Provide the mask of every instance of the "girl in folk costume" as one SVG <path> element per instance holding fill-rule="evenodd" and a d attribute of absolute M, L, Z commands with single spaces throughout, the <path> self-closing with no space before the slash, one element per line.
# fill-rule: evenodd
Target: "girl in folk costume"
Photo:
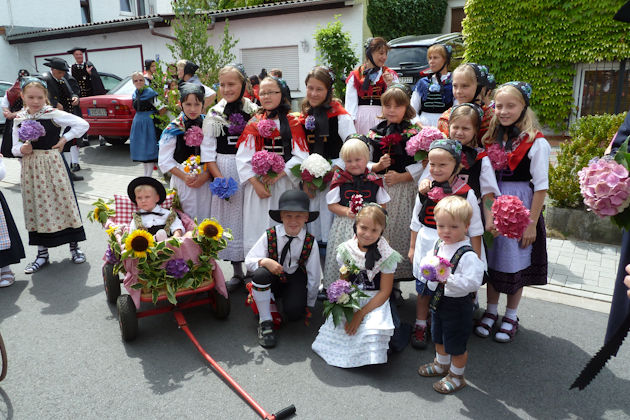
<path fill-rule="evenodd" d="M 438 119 L 442 113 L 452 106 L 453 100 L 453 96 L 451 80 L 451 75 L 448 71 L 448 66 L 451 58 L 452 50 L 451 46 L 440 44 L 433 44 L 427 51 L 427 58 L 429 65 L 428 74 L 417 82 L 413 90 L 411 104 L 418 114 L 422 125 L 437 126 Z"/>
<path fill-rule="evenodd" d="M 364 140 L 365 136 L 359 136 L 364 139 L 354 138 L 347 140 L 341 148 L 340 155 L 344 162 L 345 170 L 338 169 L 335 174 L 326 197 L 330 211 L 335 214 L 330 233 L 326 254 L 323 281 L 324 288 L 328 288 L 330 284 L 339 278 L 339 267 L 335 259 L 337 248 L 340 244 L 350 239 L 354 236 L 353 228 L 355 217 L 361 206 L 370 203 L 376 203 L 384 206 L 391 199 L 383 187 L 383 180 L 373 173 L 369 172 L 367 165 L 370 155 L 369 148 Z"/>
<path fill-rule="evenodd" d="M 236 163 L 240 181 L 243 187 L 244 202 L 243 209 L 243 218 L 248 227 L 243 233 L 243 245 L 246 254 L 266 230 L 275 223 L 267 215 L 269 210 L 277 208 L 279 199 L 283 192 L 297 187 L 298 181 L 291 173 L 290 168 L 301 163 L 309 155 L 304 131 L 297 117 L 290 114 L 290 91 L 284 80 L 273 77 L 265 77 L 260 84 L 260 98 L 262 106 L 247 124 L 237 143 Z M 280 155 L 285 163 L 284 169 L 275 176 L 268 175 L 260 176 L 256 175 L 252 162 L 255 153 L 263 150 Z"/>
<path fill-rule="evenodd" d="M 205 115 L 201 114 L 204 98 L 204 90 L 202 86 L 188 83 L 184 83 L 180 88 L 180 100 L 183 112 L 171 122 L 163 132 L 159 144 L 159 150 L 158 165 L 163 173 L 170 172 L 171 176 L 170 187 L 176 189 L 183 211 L 190 216 L 199 220 L 210 217 L 211 194 L 209 188 L 209 177 L 218 170 L 211 149 L 210 138 L 204 135 L 201 128 Z M 201 168 L 201 172 L 191 170 L 189 163 L 199 157 L 198 164 Z"/>
<path fill-rule="evenodd" d="M 369 135 L 373 152 L 373 161 L 378 162 L 371 168 L 375 173 L 384 175 L 385 189 L 391 198 L 391 203 L 388 207 L 389 218 L 390 222 L 384 234 L 390 245 L 402 255 L 407 254 L 410 240 L 410 234 L 407 223 L 411 220 L 414 198 L 417 193 L 417 184 L 424 168 L 422 162 L 415 162 L 414 158 L 408 155 L 405 149 L 407 141 L 421 130 L 421 126 L 412 122 L 415 118 L 415 111 L 410 104 L 410 90 L 408 86 L 403 84 L 394 84 L 382 95 L 382 114 L 379 118 L 385 119 L 370 130 Z M 413 279 L 412 268 L 410 261 L 406 260 L 399 263 L 394 277 L 396 281 Z"/>
<path fill-rule="evenodd" d="M 337 99 L 333 98 L 333 73 L 323 67 L 314 67 L 306 77 L 306 97 L 302 103 L 300 121 L 305 130 L 309 153 L 316 153 L 328 160 L 332 161 L 333 168 L 343 168 L 343 160 L 338 156 L 344 141 L 351 135 L 356 132 L 352 118 Z M 325 196 L 325 192 L 311 189 L 305 186 L 305 191 L 311 199 L 311 211 L 319 211 L 319 218 L 309 225 L 309 230 L 316 238 L 320 246 L 326 246 L 330 229 L 333 219 L 333 214 L 329 211 Z"/>
<path fill-rule="evenodd" d="M 48 104 L 48 94 L 45 81 L 34 78 L 26 78 L 21 81 L 22 98 L 26 108 L 19 112 L 14 121 L 12 154 L 22 157 L 21 178 L 21 187 L 25 221 L 29 236 L 29 244 L 38 246 L 37 258 L 25 267 L 25 274 L 33 274 L 49 262 L 48 248 L 68 243 L 70 247 L 72 262 L 78 264 L 85 262 L 85 256 L 78 246 L 78 241 L 85 241 L 85 234 L 72 184 L 69 177 L 69 171 L 60 154 L 66 142 L 82 136 L 89 129 L 89 124 L 80 117 L 55 109 Z M 61 135 L 67 127 L 71 128 L 65 134 Z"/>
<path fill-rule="evenodd" d="M 219 71 L 219 87 L 222 98 L 217 104 L 212 107 L 203 124 L 204 134 L 209 138 L 212 152 L 215 156 L 218 172 L 214 174 L 215 178 L 232 179 L 236 181 L 239 179 L 236 161 L 237 142 L 247 123 L 259 107 L 244 96 L 249 82 L 242 64 L 230 64 Z M 222 252 L 218 253 L 221 259 L 231 261 L 235 275 L 228 282 L 228 288 L 233 290 L 241 284 L 244 275 L 241 263 L 244 261 L 245 254 L 243 246 L 243 190 L 239 189 L 227 200 L 216 195 L 212 197 L 211 214 L 225 226 L 230 227 L 234 238 Z"/>
<path fill-rule="evenodd" d="M 498 305 L 500 293 L 507 293 L 507 306 L 499 330 L 494 337 L 497 342 L 511 342 L 518 329 L 517 309 L 522 295 L 523 286 L 534 285 L 543 285 L 547 283 L 547 267 L 546 234 L 542 211 L 548 185 L 548 174 L 550 146 L 542 134 L 534 112 L 529 107 L 530 99 L 532 91 L 530 85 L 524 82 L 508 82 L 497 89 L 495 96 L 495 114 L 483 141 L 487 148 L 490 158 L 499 153 L 504 154 L 503 161 L 507 158 L 507 165 L 495 172 L 501 194 L 517 196 L 530 211 L 530 223 L 520 240 L 500 236 L 496 238 L 493 247 L 488 250 L 488 262 L 489 280 L 487 288 L 487 309 L 475 330 L 476 334 L 484 338 L 489 336 L 498 318 Z"/>
<path fill-rule="evenodd" d="M 0 191 L 0 287 L 7 287 L 13 284 L 15 280 L 15 276 L 9 265 L 20 262 L 25 256 L 23 245 L 16 226 L 4 195 Z M 6 170 L 0 153 L 0 181 L 6 176 Z"/>
<path fill-rule="evenodd" d="M 459 176 L 459 171 L 461 167 L 462 146 L 458 141 L 449 139 L 440 139 L 432 142 L 428 153 L 430 174 L 433 180 L 428 187 L 421 184 L 419 193 L 416 197 L 410 225 L 411 235 L 408 256 L 413 262 L 413 273 L 416 280 L 416 290 L 418 294 L 416 309 L 416 320 L 413 334 L 411 338 L 411 343 L 414 348 L 422 349 L 426 348 L 428 341 L 427 321 L 429 314 L 429 304 L 434 291 L 422 276 L 421 269 L 421 260 L 427 253 L 433 249 L 435 242 L 439 239 L 434 212 L 435 205 L 444 197 L 452 195 L 458 195 L 467 200 L 473 208 L 473 214 L 468 231 L 472 247 L 480 258 L 482 254 L 482 247 L 481 236 L 484 231 L 477 199 L 471 187 L 466 184 L 465 179 Z"/>
<path fill-rule="evenodd" d="M 346 81 L 347 86 L 345 100 L 345 107 L 355 121 L 356 132 L 360 134 L 367 134 L 370 128 L 379 123 L 377 117 L 381 111 L 381 105 L 380 98 L 390 84 L 399 82 L 397 73 L 384 65 L 390 48 L 385 39 L 377 37 L 366 40 L 365 48 L 366 62 L 351 72 Z"/>
<path fill-rule="evenodd" d="M 130 135 L 130 151 L 132 160 L 136 162 L 143 162 L 144 170 L 144 176 L 151 176 L 154 166 L 158 159 L 159 152 L 155 126 L 152 116 L 156 111 L 155 102 L 155 98 L 159 95 L 153 89 L 145 84 L 145 78 L 141 72 L 135 72 L 131 74 L 133 85 L 137 88 L 132 96 L 133 106 L 136 111 L 132 124 Z"/>
<path fill-rule="evenodd" d="M 393 283 L 393 274 L 396 270 L 397 263 L 402 260 L 401 255 L 390 247 L 382 235 L 387 223 L 386 212 L 377 204 L 367 204 L 356 216 L 355 228 L 356 234 L 353 238 L 339 245 L 336 252 L 338 266 L 355 267 L 359 269 L 358 273 L 350 274 L 348 280 L 363 290 L 367 297 L 360 298 L 360 309 L 354 313 L 351 321 L 335 326 L 332 315 L 328 317 L 320 329 L 312 347 L 328 364 L 345 368 L 356 367 L 365 365 L 386 363 L 390 339 L 394 332 L 394 325 L 389 300 Z"/>
<path fill-rule="evenodd" d="M 452 87 L 454 97 L 458 104 L 472 103 L 480 106 L 483 112 L 481 123 L 478 130 L 477 139 L 482 139 L 485 134 L 494 113 L 494 107 L 493 109 L 487 101 L 487 92 L 492 88 L 493 76 L 489 74 L 486 66 L 475 64 L 477 63 L 466 63 L 459 66 L 453 71 L 452 78 Z M 452 107 L 444 112 L 439 118 L 437 126 L 439 130 L 449 137 L 449 116 L 454 108 Z"/>

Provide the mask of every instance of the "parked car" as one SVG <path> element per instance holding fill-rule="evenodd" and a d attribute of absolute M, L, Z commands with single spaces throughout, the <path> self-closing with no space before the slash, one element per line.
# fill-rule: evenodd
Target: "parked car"
<path fill-rule="evenodd" d="M 106 95 L 102 95 L 80 98 L 80 106 L 83 117 L 90 125 L 87 135 L 94 136 L 102 135 L 109 144 L 124 144 L 129 137 L 131 127 L 135 111 L 132 105 L 132 95 L 135 90 L 130 75 L 117 83 Z"/>
<path fill-rule="evenodd" d="M 427 52 L 428 48 L 432 45 L 438 43 L 450 45 L 453 49 L 449 70 L 452 71 L 462 61 L 464 49 L 463 38 L 461 34 L 456 32 L 442 35 L 438 34 L 426 35 L 412 35 L 394 39 L 388 43 L 391 48 L 385 65 L 398 73 L 399 77 L 401 83 L 405 83 L 413 87 L 421 77 L 421 73 L 428 69 Z"/>
<path fill-rule="evenodd" d="M 14 84 L 9 82 L 4 81 L 0 81 L 0 97 L 4 97 L 6 93 L 6 91 Z M 2 112 L 0 112 L 0 126 L 2 129 L 5 123 L 5 118 Z"/>
<path fill-rule="evenodd" d="M 103 83 L 105 90 L 108 92 L 117 85 L 118 85 L 122 78 L 114 74 L 105 72 L 99 72 L 99 74 Z"/>

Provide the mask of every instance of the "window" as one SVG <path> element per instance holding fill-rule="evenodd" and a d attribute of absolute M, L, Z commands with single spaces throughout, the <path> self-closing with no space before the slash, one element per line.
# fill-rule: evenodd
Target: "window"
<path fill-rule="evenodd" d="M 628 61 L 620 62 L 604 62 L 578 65 L 577 72 L 574 83 L 574 101 L 577 111 L 577 118 L 587 115 L 597 115 L 606 113 L 615 114 L 623 112 L 630 109 L 630 67 Z"/>
<path fill-rule="evenodd" d="M 133 0 L 120 0 L 120 11 L 122 12 L 131 13 L 132 11 L 132 4 Z"/>
<path fill-rule="evenodd" d="M 120 14 L 127 16 L 142 16 L 146 15 L 146 7 L 145 0 L 120 0 Z"/>
<path fill-rule="evenodd" d="M 264 67 L 268 72 L 274 68 L 278 68 L 282 70 L 283 74 L 283 78 L 292 91 L 298 91 L 300 87 L 298 45 L 293 46 L 246 49 L 241 49 L 242 62 L 248 75 L 259 74 Z"/>
<path fill-rule="evenodd" d="M 80 0 L 81 15 L 82 19 L 82 23 L 91 23 L 91 18 L 89 0 Z"/>
<path fill-rule="evenodd" d="M 452 8 L 451 11 L 451 32 L 461 32 L 462 30 L 462 22 L 465 17 L 465 12 L 463 7 L 460 7 L 456 8 Z"/>

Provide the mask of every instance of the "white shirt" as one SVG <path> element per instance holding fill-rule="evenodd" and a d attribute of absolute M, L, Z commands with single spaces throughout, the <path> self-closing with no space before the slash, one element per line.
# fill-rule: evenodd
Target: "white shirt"
<path fill-rule="evenodd" d="M 534 191 L 547 190 L 549 186 L 548 172 L 549 170 L 549 157 L 551 152 L 551 148 L 548 142 L 545 138 L 537 138 L 529 150 L 528 155 L 531 161 L 530 166 L 530 173 L 532 177 L 531 181 L 534 186 Z"/>
<path fill-rule="evenodd" d="M 143 226 L 147 229 L 157 225 L 165 225 L 169 214 L 170 214 L 170 210 L 164 209 L 160 205 L 156 205 L 151 211 L 153 212 L 160 213 L 160 215 L 148 214 L 140 215 L 142 222 Z M 172 235 L 176 230 L 180 229 L 182 234 L 186 232 L 182 222 L 178 216 L 172 223 L 170 227 L 170 232 L 167 232 L 168 235 Z M 132 232 L 137 229 L 137 228 L 133 217 L 129 225 L 129 232 Z M 144 211 L 139 209 L 138 212 L 140 213 Z"/>
<path fill-rule="evenodd" d="M 57 116 L 51 119 L 57 126 L 61 127 L 60 132 L 60 136 L 63 136 L 68 141 L 69 141 L 82 136 L 89 130 L 89 123 L 80 117 L 66 112 L 58 110 L 56 114 Z M 14 124 L 12 132 L 13 140 L 13 145 L 11 150 L 14 156 L 18 157 L 22 156 L 20 149 L 25 143 L 19 141 L 18 124 Z M 65 127 L 71 127 L 68 132 L 64 133 Z"/>
<path fill-rule="evenodd" d="M 159 146 L 158 165 L 161 171 L 165 173 L 176 167 L 183 170 L 183 166 L 174 159 L 174 154 L 177 142 L 177 136 L 167 135 L 163 135 L 159 142 Z M 204 134 L 204 137 L 200 146 L 200 154 L 201 162 L 211 162 L 216 161 L 216 143 L 213 151 L 211 138 Z"/>
<path fill-rule="evenodd" d="M 455 271 L 450 274 L 444 288 L 444 295 L 450 297 L 464 297 L 470 293 L 475 292 L 481 287 L 484 271 L 484 264 L 473 250 L 463 254 Z M 452 244 L 441 243 L 437 255 L 450 261 L 457 250 L 461 247 L 466 245 L 470 245 L 468 237 L 462 241 Z M 426 254 L 429 256 L 434 254 L 433 249 Z"/>
<path fill-rule="evenodd" d="M 317 241 L 314 241 L 309 257 L 306 263 L 307 281 L 307 305 L 310 307 L 314 306 L 316 301 L 319 287 L 321 280 L 321 266 Z M 291 243 L 289 252 L 285 258 L 283 269 L 286 274 L 293 274 L 299 268 L 298 263 L 303 246 L 306 234 L 306 229 L 304 226 L 296 237 Z M 267 233 L 265 232 L 258 240 L 250 250 L 245 258 L 245 264 L 248 271 L 252 272 L 259 268 L 259 262 L 264 258 L 268 258 L 268 248 Z M 285 244 L 289 241 L 283 224 L 276 225 L 278 258 L 279 259 Z"/>

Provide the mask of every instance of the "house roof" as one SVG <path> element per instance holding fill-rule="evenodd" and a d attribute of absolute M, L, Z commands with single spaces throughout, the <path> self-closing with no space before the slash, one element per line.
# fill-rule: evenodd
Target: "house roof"
<path fill-rule="evenodd" d="M 147 26 L 149 22 L 153 22 L 157 27 L 170 25 L 170 20 L 175 19 L 175 14 L 155 14 L 142 16 L 123 18 L 55 28 L 13 28 L 5 27 L 6 39 L 9 44 L 24 43 L 45 40 L 76 37 L 111 32 L 113 28 L 118 31 L 122 31 L 139 29 Z M 239 19 L 265 15 L 293 13 L 308 10 L 328 9 L 339 5 L 350 6 L 354 4 L 354 0 L 287 0 L 278 2 L 228 9 L 204 11 L 200 13 L 205 13 L 217 20 L 222 20 L 226 18 Z"/>

